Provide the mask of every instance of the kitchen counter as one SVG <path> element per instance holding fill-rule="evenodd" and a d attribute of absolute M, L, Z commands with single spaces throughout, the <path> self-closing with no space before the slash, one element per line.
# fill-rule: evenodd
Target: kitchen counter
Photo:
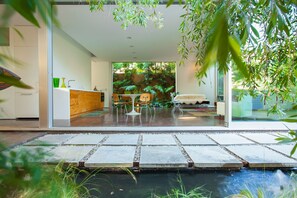
<path fill-rule="evenodd" d="M 61 88 L 54 88 L 53 93 L 54 99 L 53 103 L 54 109 L 54 119 L 57 120 L 68 120 L 75 117 L 79 116 L 82 114 L 92 111 L 99 110 L 103 110 L 104 102 L 104 93 L 96 91 L 90 90 L 75 89 Z"/>

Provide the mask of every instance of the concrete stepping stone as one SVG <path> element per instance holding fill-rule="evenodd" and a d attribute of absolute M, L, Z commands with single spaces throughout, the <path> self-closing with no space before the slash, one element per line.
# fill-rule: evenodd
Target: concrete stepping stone
<path fill-rule="evenodd" d="M 176 143 L 172 135 L 168 134 L 143 134 L 143 138 L 142 145 L 176 145 Z"/>
<path fill-rule="evenodd" d="M 182 144 L 183 145 L 216 145 L 216 143 L 208 137 L 206 135 L 202 134 L 177 134 L 176 136 Z"/>
<path fill-rule="evenodd" d="M 106 135 L 98 134 L 78 134 L 78 135 L 65 142 L 64 144 L 83 145 L 87 145 L 98 144 L 105 136 Z"/>
<path fill-rule="evenodd" d="M 280 143 L 274 139 L 278 138 L 277 137 L 270 134 L 264 133 L 243 133 L 239 134 L 250 139 L 259 143 L 266 144 L 275 144 Z"/>
<path fill-rule="evenodd" d="M 50 152 L 51 156 L 45 158 L 45 162 L 56 163 L 61 161 L 65 161 L 67 163 L 77 163 L 92 150 L 94 146 L 58 146 L 51 150 Z"/>
<path fill-rule="evenodd" d="M 217 142 L 222 145 L 227 145 L 232 144 L 230 145 L 237 144 L 255 144 L 255 143 L 245 138 L 233 133 L 223 133 L 219 134 L 208 134 L 210 138 L 211 138 Z"/>
<path fill-rule="evenodd" d="M 269 122 L 271 121 L 263 122 L 252 122 L 252 124 L 248 124 L 248 122 L 243 122 L 239 121 L 237 122 L 232 122 L 231 126 L 229 128 L 232 130 L 252 130 L 256 131 L 263 130 L 288 130 L 286 126 L 281 122 Z"/>
<path fill-rule="evenodd" d="M 282 123 L 289 129 L 292 130 L 297 130 L 297 123 L 293 123 L 286 122 Z"/>
<path fill-rule="evenodd" d="M 187 167 L 188 165 L 186 158 L 183 155 L 177 146 L 142 146 L 141 148 L 140 163 L 140 168 L 174 168 Z"/>
<path fill-rule="evenodd" d="M 231 146 L 226 146 L 226 148 L 237 155 L 245 160 L 249 163 L 249 167 L 255 168 L 260 167 L 264 168 L 267 167 L 275 168 L 288 167 L 296 167 L 297 165 L 297 161 L 294 160 L 276 152 L 262 146 L 258 145 L 235 145 Z"/>
<path fill-rule="evenodd" d="M 49 134 L 36 139 L 26 143 L 23 145 L 58 145 L 64 142 L 65 142 L 75 136 L 77 135 L 75 134 Z"/>
<path fill-rule="evenodd" d="M 276 145 L 268 145 L 268 147 L 273 149 L 277 151 L 286 155 L 290 156 L 290 153 L 293 148 L 295 144 L 280 144 Z M 296 152 L 291 156 L 296 159 L 297 159 L 297 152 Z"/>
<path fill-rule="evenodd" d="M 95 153 L 91 155 L 89 159 L 85 162 L 85 167 L 105 167 L 109 168 L 118 167 L 133 167 L 133 161 L 135 153 L 136 146 L 102 146 L 98 148 L 98 149 Z"/>
<path fill-rule="evenodd" d="M 194 167 L 201 168 L 239 168 L 243 166 L 243 165 L 241 161 L 218 146 L 184 146 L 185 150 L 193 161 L 194 163 Z"/>
<path fill-rule="evenodd" d="M 9 157 L 11 152 L 15 152 L 17 156 L 20 156 L 21 153 L 26 154 L 28 154 L 26 159 L 32 162 L 37 162 L 41 161 L 47 156 L 48 156 L 49 151 L 55 147 L 53 146 L 18 146 L 14 148 L 9 150 L 4 151 L 4 155 Z M 20 159 L 16 159 L 17 162 L 22 162 L 22 160 Z"/>
<path fill-rule="evenodd" d="M 108 138 L 103 144 L 104 145 L 137 145 L 139 135 L 137 134 L 110 134 Z"/>

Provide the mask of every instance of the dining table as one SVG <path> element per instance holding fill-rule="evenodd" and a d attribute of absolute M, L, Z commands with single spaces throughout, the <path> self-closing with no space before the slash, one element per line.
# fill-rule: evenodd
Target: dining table
<path fill-rule="evenodd" d="M 140 115 L 141 113 L 136 112 L 134 106 L 135 98 L 141 95 L 142 94 L 121 94 L 121 96 L 123 96 L 130 97 L 132 101 L 132 108 L 131 112 L 126 113 L 126 115 Z"/>

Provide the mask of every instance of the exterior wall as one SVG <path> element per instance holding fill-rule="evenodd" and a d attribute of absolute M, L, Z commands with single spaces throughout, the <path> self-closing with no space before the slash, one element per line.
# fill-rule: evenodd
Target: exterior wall
<path fill-rule="evenodd" d="M 177 66 L 177 92 L 181 93 L 182 94 L 205 94 L 209 101 L 210 99 L 210 104 L 213 105 L 216 100 L 216 71 L 214 67 L 211 68 L 207 73 L 207 77 L 203 79 L 204 83 L 200 83 L 200 87 L 197 80 L 194 75 L 195 71 L 195 61 L 187 61 L 184 66 Z"/>
<path fill-rule="evenodd" d="M 71 89 L 72 88 L 90 90 L 91 88 L 91 54 L 65 33 L 55 27 L 53 30 L 53 77 L 57 77 L 60 78 L 65 77 L 65 83 L 67 87 L 68 80 L 75 80 L 74 82 L 70 82 Z M 61 87 L 61 80 L 60 85 Z"/>
<path fill-rule="evenodd" d="M 112 92 L 112 67 L 111 62 L 106 62 L 93 60 L 92 63 L 92 71 L 91 69 L 92 77 L 92 87 L 93 89 L 96 85 L 97 90 L 104 92 L 105 96 L 104 108 L 105 107 L 109 107 L 111 102 L 110 100 Z"/>

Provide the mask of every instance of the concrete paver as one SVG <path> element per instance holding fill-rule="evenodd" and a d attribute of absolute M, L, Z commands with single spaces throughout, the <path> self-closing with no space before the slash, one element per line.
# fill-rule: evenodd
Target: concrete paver
<path fill-rule="evenodd" d="M 218 134 L 208 134 L 209 138 L 210 137 L 217 142 L 222 145 L 235 144 L 255 144 L 255 143 L 234 133 L 222 133 Z"/>
<path fill-rule="evenodd" d="M 153 134 L 143 134 L 143 140 L 142 145 L 176 145 L 176 143 L 172 135 L 168 134 L 157 134 L 159 135 Z"/>
<path fill-rule="evenodd" d="M 297 165 L 297 161 L 294 160 L 278 153 L 262 146 L 258 145 L 234 145 L 232 146 L 226 146 L 226 148 L 237 155 L 245 160 L 249 163 L 249 167 L 275 167 L 273 168 L 282 167 L 296 167 Z"/>
<path fill-rule="evenodd" d="M 26 145 L 58 145 L 64 142 L 65 142 L 75 136 L 77 135 L 75 134 L 49 134 L 36 139 L 25 144 Z"/>
<path fill-rule="evenodd" d="M 137 134 L 110 134 L 108 138 L 103 144 L 106 145 L 137 145 L 139 135 Z"/>
<path fill-rule="evenodd" d="M 281 122 L 273 122 L 269 121 L 257 122 L 253 122 L 239 121 L 237 122 L 233 122 L 231 123 L 229 128 L 232 130 L 252 130 L 256 131 L 263 130 L 287 130 L 287 127 Z"/>
<path fill-rule="evenodd" d="M 189 154 L 190 158 L 194 161 L 194 166 L 198 168 L 207 168 L 205 167 L 212 168 L 239 168 L 243 166 L 242 162 L 241 161 L 218 146 L 184 146 L 185 151 Z"/>
<path fill-rule="evenodd" d="M 294 123 L 284 122 L 284 124 L 288 129 L 293 130 L 297 130 L 297 123 Z"/>
<path fill-rule="evenodd" d="M 98 134 L 80 134 L 76 136 L 65 142 L 64 144 L 72 144 L 76 145 L 78 144 L 83 145 L 94 144 L 98 144 L 105 136 L 106 135 Z"/>
<path fill-rule="evenodd" d="M 167 168 L 172 168 L 187 167 L 188 165 L 186 158 L 183 155 L 177 146 L 143 146 L 141 147 L 140 166 L 142 168 L 160 168 L 158 167 Z"/>
<path fill-rule="evenodd" d="M 268 144 L 276 144 L 279 142 L 275 140 L 277 137 L 273 135 L 266 133 L 241 133 L 241 135 L 250 139 L 257 142 L 257 143 Z"/>
<path fill-rule="evenodd" d="M 277 151 L 286 155 L 290 156 L 290 153 L 294 146 L 294 144 L 280 144 L 276 145 L 268 145 L 268 147 L 273 149 Z M 296 152 L 291 156 L 296 159 L 297 159 L 297 152 Z"/>
<path fill-rule="evenodd" d="M 90 152 L 93 147 L 94 146 L 58 146 L 51 150 L 50 152 L 51 156 L 45 158 L 46 163 L 47 162 L 56 163 L 62 160 L 66 162 L 67 163 L 77 163 L 85 156 Z"/>
<path fill-rule="evenodd" d="M 44 162 L 57 163 L 62 160 L 69 163 L 79 163 L 87 167 L 101 167 L 110 168 L 125 167 L 130 168 L 134 166 L 138 167 L 138 161 L 140 169 L 147 169 L 162 168 L 166 169 L 175 168 L 187 168 L 193 160 L 195 168 L 240 168 L 242 165 L 241 158 L 247 162 L 250 168 L 259 167 L 263 168 L 268 167 L 278 168 L 285 167 L 297 167 L 297 153 L 292 157 L 296 159 L 288 158 L 288 156 L 294 144 L 277 144 L 276 137 L 277 131 L 264 133 L 255 132 L 221 133 L 204 132 L 203 134 L 193 133 L 178 133 L 174 135 L 161 133 L 141 133 L 129 134 L 125 133 L 111 134 L 90 133 L 68 134 L 49 134 L 41 137 L 12 149 L 18 153 L 21 147 L 33 154 L 40 148 L 44 148 L 44 151 L 52 153 L 52 156 L 46 156 Z M 228 152 L 221 147 L 217 143 L 228 149 L 231 152 L 235 154 L 238 158 Z M 141 146 L 137 147 L 138 141 L 141 134 L 142 138 Z M 183 145 L 176 145 L 175 136 L 179 141 Z M 96 147 L 95 154 L 87 155 Z M 101 140 L 105 140 L 102 145 L 96 146 Z M 184 147 L 184 150 L 179 147 Z M 191 159 L 187 158 L 188 155 Z M 287 135 L 287 133 L 281 133 Z"/>
<path fill-rule="evenodd" d="M 176 136 L 183 145 L 216 145 L 216 143 L 205 135 L 203 134 L 177 134 Z"/>
<path fill-rule="evenodd" d="M 136 146 L 102 146 L 98 148 L 98 149 L 85 163 L 86 168 L 87 167 L 132 167 L 133 165 L 133 161 L 135 153 Z"/>

